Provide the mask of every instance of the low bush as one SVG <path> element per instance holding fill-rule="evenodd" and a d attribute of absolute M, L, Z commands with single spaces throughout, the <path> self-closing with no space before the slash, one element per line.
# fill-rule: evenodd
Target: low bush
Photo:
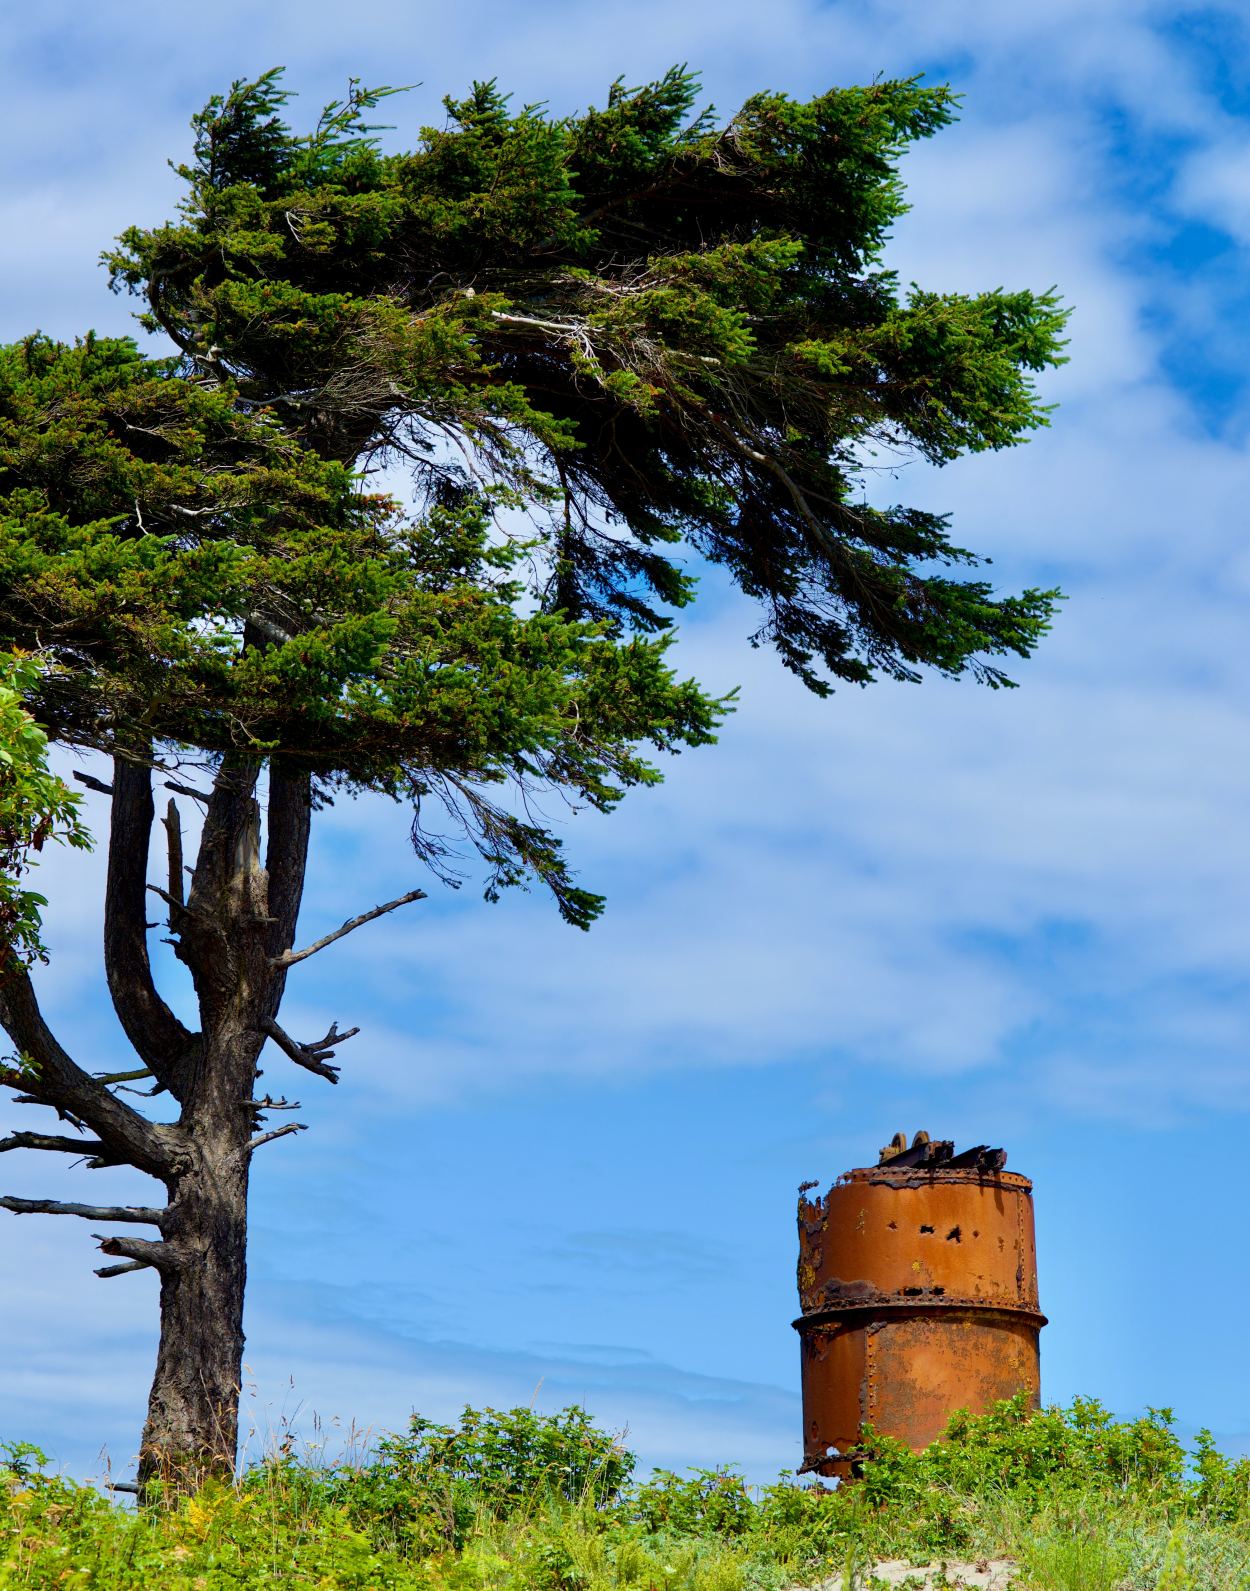
<path fill-rule="evenodd" d="M 868 1430 L 860 1483 L 840 1488 L 792 1480 L 754 1489 L 733 1471 L 655 1472 L 635 1482 L 633 1454 L 576 1408 L 556 1414 L 468 1409 L 455 1427 L 414 1418 L 405 1434 L 387 1437 L 364 1463 L 301 1463 L 288 1448 L 248 1471 L 235 1486 L 212 1486 L 162 1507 L 126 1508 L 92 1488 L 49 1473 L 43 1455 L 25 1443 L 0 1448 L 0 1587 L 108 1591 L 251 1591 L 275 1587 L 384 1591 L 777 1591 L 843 1574 L 848 1585 L 871 1586 L 871 1564 L 888 1556 L 919 1562 L 1008 1555 L 1018 1560 L 1021 1591 L 1183 1591 L 1250 1587 L 1250 1460 L 1228 1460 L 1205 1431 L 1187 1455 L 1166 1408 L 1118 1422 L 1095 1400 L 1077 1399 L 1070 1407 L 1033 1411 L 1014 1399 L 981 1416 L 955 1415 L 943 1440 L 918 1455 Z"/>

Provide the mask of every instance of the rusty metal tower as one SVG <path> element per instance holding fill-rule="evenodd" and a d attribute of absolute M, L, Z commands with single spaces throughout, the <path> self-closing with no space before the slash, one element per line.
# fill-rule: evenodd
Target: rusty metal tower
<path fill-rule="evenodd" d="M 918 1450 L 939 1436 L 951 1412 L 963 1408 L 977 1412 L 1024 1389 L 1035 1404 L 1040 1392 L 1039 1333 L 1047 1319 L 1039 1312 L 1031 1181 L 1005 1170 L 1005 1152 L 981 1146 L 956 1155 L 953 1144 L 918 1133 L 910 1147 L 899 1133 L 873 1166 L 845 1172 L 821 1200 L 800 1189 L 798 1286 L 802 1313 L 794 1323 L 801 1340 L 805 1472 L 845 1478 L 853 1474 L 861 1425 L 866 1422 Z"/>

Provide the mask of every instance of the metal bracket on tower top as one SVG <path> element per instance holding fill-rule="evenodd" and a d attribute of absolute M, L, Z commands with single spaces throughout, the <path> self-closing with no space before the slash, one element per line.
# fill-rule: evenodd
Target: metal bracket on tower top
<path fill-rule="evenodd" d="M 927 1132 L 921 1130 L 916 1133 L 909 1148 L 904 1132 L 896 1133 L 890 1144 L 880 1150 L 878 1164 L 894 1168 L 973 1169 L 986 1172 L 999 1171 L 1005 1168 L 1007 1158 L 1004 1149 L 979 1145 L 955 1155 L 953 1141 L 932 1140 Z"/>

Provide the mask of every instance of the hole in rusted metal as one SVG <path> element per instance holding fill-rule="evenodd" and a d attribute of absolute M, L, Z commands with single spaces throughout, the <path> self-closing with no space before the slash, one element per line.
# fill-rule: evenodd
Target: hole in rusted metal
<path fill-rule="evenodd" d="M 958 1243 L 962 1241 L 961 1228 L 957 1225 L 947 1233 L 947 1242 L 952 1241 Z"/>
<path fill-rule="evenodd" d="M 888 1221 L 888 1229 L 894 1231 L 892 1230 L 897 1230 L 898 1223 L 894 1220 Z"/>
<path fill-rule="evenodd" d="M 934 1226 L 929 1224 L 921 1224 L 919 1230 L 921 1234 L 933 1234 L 935 1230 Z"/>

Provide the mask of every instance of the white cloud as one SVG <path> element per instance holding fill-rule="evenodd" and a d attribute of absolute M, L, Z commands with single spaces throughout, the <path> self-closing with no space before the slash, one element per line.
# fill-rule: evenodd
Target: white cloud
<path fill-rule="evenodd" d="M 1250 242 L 1250 143 L 1243 136 L 1200 148 L 1182 167 L 1177 186 L 1177 201 L 1188 214 L 1225 230 L 1243 244 Z"/>

